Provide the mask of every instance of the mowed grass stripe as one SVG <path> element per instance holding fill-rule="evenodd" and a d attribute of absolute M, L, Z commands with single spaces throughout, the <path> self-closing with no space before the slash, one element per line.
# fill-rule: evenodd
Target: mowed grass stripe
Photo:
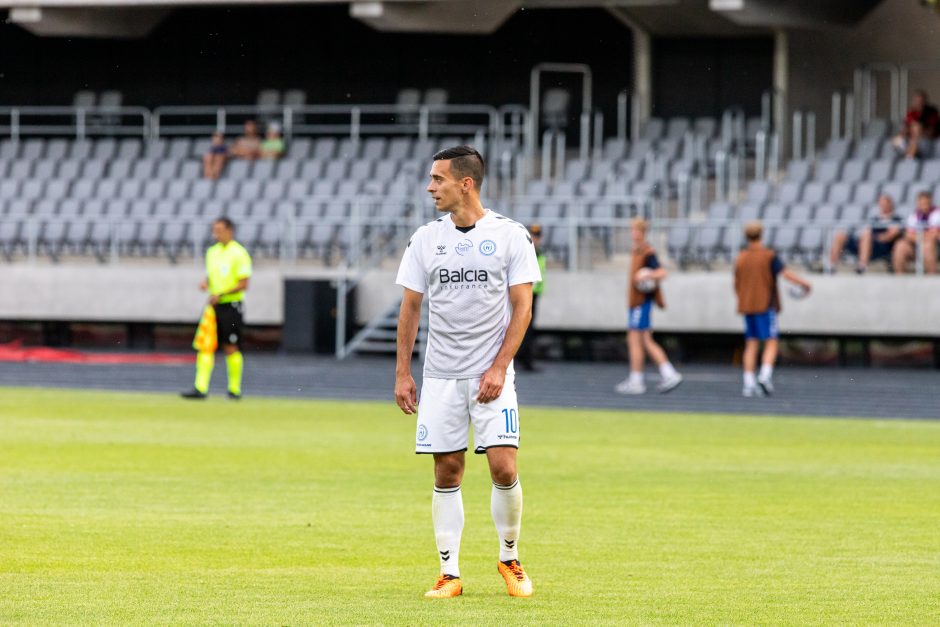
<path fill-rule="evenodd" d="M 430 460 L 412 454 L 414 422 L 391 404 L 254 399 L 189 403 L 163 395 L 1 389 L 0 405 L 0 624 L 99 623 L 275 624 L 592 623 L 729 624 L 940 623 L 940 551 L 940 423 L 919 421 L 865 421 L 563 410 L 523 408 L 520 465 L 526 503 L 520 554 L 536 585 L 535 598 L 509 599 L 496 572 L 497 543 L 489 513 L 490 486 L 483 458 L 470 456 L 463 488 L 467 521 L 460 555 L 466 596 L 446 602 L 422 599 L 437 571 L 430 517 Z"/>

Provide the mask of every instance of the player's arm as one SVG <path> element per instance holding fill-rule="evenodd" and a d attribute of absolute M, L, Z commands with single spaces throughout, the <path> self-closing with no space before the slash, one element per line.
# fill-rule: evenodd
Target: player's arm
<path fill-rule="evenodd" d="M 249 284 L 249 279 L 247 276 L 246 278 L 240 279 L 234 287 L 226 291 L 216 294 L 211 295 L 209 300 L 211 304 L 217 304 L 220 298 L 220 297 L 240 292 L 246 290 Z"/>
<path fill-rule="evenodd" d="M 532 318 L 532 282 L 513 285 L 509 287 L 509 298 L 512 309 L 510 321 L 502 344 L 493 364 L 484 374 L 480 381 L 479 390 L 476 400 L 481 403 L 485 403 L 495 399 L 501 395 L 505 382 L 505 378 L 508 367 L 519 347 Z"/>
<path fill-rule="evenodd" d="M 785 267 L 781 270 L 781 276 L 786 280 L 800 286 L 808 293 L 811 289 L 811 284 L 799 276 Z"/>
<path fill-rule="evenodd" d="M 892 226 L 883 231 L 876 239 L 882 243 L 886 243 L 894 241 L 900 234 L 900 227 Z"/>
<path fill-rule="evenodd" d="M 405 288 L 400 310 L 397 334 L 397 351 L 395 397 L 397 404 L 405 414 L 414 414 L 417 410 L 417 389 L 411 371 L 411 360 L 420 321 L 423 293 Z"/>

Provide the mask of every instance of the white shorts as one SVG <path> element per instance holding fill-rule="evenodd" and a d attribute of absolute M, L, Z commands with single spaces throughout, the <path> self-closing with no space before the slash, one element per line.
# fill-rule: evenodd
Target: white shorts
<path fill-rule="evenodd" d="M 416 453 L 425 454 L 458 452 L 468 450 L 470 425 L 474 432 L 475 453 L 485 453 L 486 449 L 493 447 L 509 447 L 518 448 L 520 435 L 518 405 L 513 373 L 507 373 L 502 393 L 498 398 L 485 404 L 478 403 L 475 399 L 478 393 L 480 379 L 445 379 L 425 378 L 422 386 L 417 415 Z"/>

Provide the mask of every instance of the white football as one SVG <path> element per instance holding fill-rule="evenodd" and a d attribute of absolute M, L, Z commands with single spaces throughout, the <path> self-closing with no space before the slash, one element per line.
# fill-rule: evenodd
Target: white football
<path fill-rule="evenodd" d="M 642 293 L 650 293 L 656 290 L 657 286 L 657 281 L 651 277 L 652 270 L 648 268 L 642 268 L 637 271 L 634 282 L 636 289 Z"/>
<path fill-rule="evenodd" d="M 805 298 L 809 292 L 803 287 L 799 285 L 790 285 L 788 291 L 790 296 L 795 299 L 799 300 Z"/>

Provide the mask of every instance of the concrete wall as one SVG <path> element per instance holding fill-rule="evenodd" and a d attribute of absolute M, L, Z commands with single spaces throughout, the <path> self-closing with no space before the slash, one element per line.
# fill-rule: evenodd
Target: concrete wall
<path fill-rule="evenodd" d="M 937 49 L 940 38 L 940 13 L 923 7 L 915 0 L 883 0 L 857 25 L 850 27 L 830 27 L 818 30 L 800 29 L 788 30 L 790 78 L 789 83 L 789 104 L 791 109 L 808 109 L 816 111 L 818 136 L 824 141 L 829 137 L 830 127 L 829 115 L 832 92 L 839 89 L 851 91 L 853 83 L 853 70 L 860 65 L 871 62 L 888 61 L 896 63 L 932 63 L 936 65 L 936 71 L 911 73 L 911 88 L 925 87 L 935 102 L 940 98 L 940 54 Z"/>
<path fill-rule="evenodd" d="M 111 267 L 9 265 L 0 278 L 0 320 L 52 320 L 190 323 L 197 317 L 206 297 L 196 289 L 202 275 L 196 267 L 153 267 L 128 265 Z M 940 279 L 933 277 L 912 277 L 840 275 L 811 277 L 815 292 L 806 300 L 794 301 L 784 289 L 784 311 L 780 324 L 785 333 L 940 336 Z M 626 282 L 624 273 L 582 273 L 550 272 L 537 321 L 540 328 L 558 330 L 623 331 L 626 318 L 625 296 Z M 736 313 L 730 274 L 722 272 L 705 273 L 675 273 L 663 284 L 668 308 L 654 313 L 656 329 L 675 332 L 739 332 L 742 323 Z M 332 279 L 337 273 L 275 268 L 260 268 L 253 276 L 246 304 L 246 321 L 256 325 L 277 325 L 283 323 L 283 283 L 286 278 Z M 396 302 L 400 295 L 392 271 L 375 271 L 365 278 L 357 291 L 359 322 L 367 321 Z"/>

